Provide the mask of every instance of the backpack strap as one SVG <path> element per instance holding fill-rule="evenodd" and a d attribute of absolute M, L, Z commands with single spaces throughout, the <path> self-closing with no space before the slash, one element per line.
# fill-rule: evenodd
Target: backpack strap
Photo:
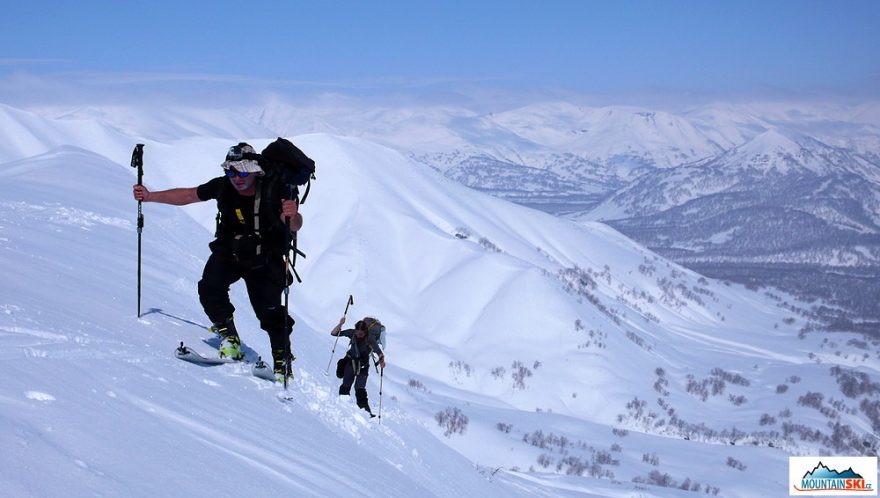
<path fill-rule="evenodd" d="M 312 173 L 308 180 L 306 184 L 305 192 L 302 197 L 299 203 L 300 205 L 304 204 L 307 198 L 310 191 L 311 184 L 311 180 L 315 178 L 314 173 Z"/>
<path fill-rule="evenodd" d="M 259 212 L 260 206 L 262 185 L 258 177 L 255 182 L 255 188 L 256 190 L 254 206 L 254 232 L 258 241 L 261 241 L 260 230 L 260 214 Z M 261 255 L 262 244 L 258 243 L 255 250 L 257 256 Z"/>

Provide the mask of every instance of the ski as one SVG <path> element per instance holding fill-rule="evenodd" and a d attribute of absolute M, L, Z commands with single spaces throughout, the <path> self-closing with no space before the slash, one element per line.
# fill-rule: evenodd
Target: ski
<path fill-rule="evenodd" d="M 197 352 L 186 346 L 181 342 L 179 347 L 175 351 L 175 357 L 182 360 L 201 366 L 213 366 L 231 363 L 250 363 L 245 360 L 236 361 L 229 358 L 207 357 Z M 258 357 L 250 371 L 253 376 L 276 384 L 277 380 L 272 367 Z M 286 388 L 283 392 L 278 394 L 278 399 L 283 402 L 290 401 L 294 399 Z"/>
<path fill-rule="evenodd" d="M 272 382 L 275 382 L 276 380 L 273 369 L 265 362 L 259 357 L 252 369 L 252 375 L 259 378 Z"/>
<path fill-rule="evenodd" d="M 203 366 L 210 366 L 236 362 L 230 358 L 207 357 L 197 352 L 186 346 L 181 342 L 179 347 L 175 351 L 175 357 L 184 361 Z"/>
<path fill-rule="evenodd" d="M 273 369 L 259 357 L 252 369 L 252 374 L 256 377 L 270 382 L 277 383 L 277 380 Z M 294 399 L 292 395 L 285 384 L 284 390 L 278 393 L 277 398 L 283 403 Z"/>

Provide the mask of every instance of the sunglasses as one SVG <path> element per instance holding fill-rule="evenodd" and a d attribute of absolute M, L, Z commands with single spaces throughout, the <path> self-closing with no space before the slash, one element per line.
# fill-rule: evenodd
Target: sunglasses
<path fill-rule="evenodd" d="M 232 178 L 237 176 L 241 178 L 246 178 L 252 173 L 248 172 L 240 172 L 233 169 L 226 169 L 225 172 L 225 176 L 229 178 Z"/>

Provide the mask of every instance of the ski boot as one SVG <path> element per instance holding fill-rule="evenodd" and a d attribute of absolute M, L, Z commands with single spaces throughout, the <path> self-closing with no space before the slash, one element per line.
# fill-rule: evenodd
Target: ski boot
<path fill-rule="evenodd" d="M 277 382 L 282 383 L 288 382 L 293 379 L 294 376 L 292 368 L 292 362 L 296 359 L 288 349 L 272 349 L 273 361 L 273 369 Z"/>
<path fill-rule="evenodd" d="M 221 340 L 218 350 L 219 358 L 230 358 L 237 361 L 244 359 L 244 354 L 241 350 L 241 342 L 236 329 L 233 319 L 231 317 L 223 322 L 216 323 L 209 329 L 217 334 Z"/>
<path fill-rule="evenodd" d="M 356 388 L 355 391 L 357 406 L 365 410 L 370 416 L 372 418 L 376 417 L 376 415 L 372 413 L 368 401 L 367 393 L 366 389 Z"/>

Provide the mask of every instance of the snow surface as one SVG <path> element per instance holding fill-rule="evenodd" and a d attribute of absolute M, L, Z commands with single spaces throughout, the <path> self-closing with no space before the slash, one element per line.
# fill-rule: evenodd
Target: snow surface
<path fill-rule="evenodd" d="M 217 129 L 181 127 L 173 137 L 155 125 L 162 120 L 146 109 L 132 121 L 102 111 L 71 120 L 3 107 L 0 180 L 0 372 L 5 380 L 0 389 L 0 487 L 10 496 L 242 496 L 346 496 L 700 496 L 706 493 L 634 482 L 658 470 L 680 483 L 687 479 L 723 496 L 786 495 L 787 455 L 828 451 L 817 443 L 751 434 L 766 430 L 760 416 L 792 410 L 792 421 L 826 431 L 824 416 L 795 402 L 808 391 L 837 392 L 829 367 L 835 363 L 877 374 L 877 358 L 834 354 L 814 336 L 796 337 L 807 321 L 767 295 L 713 281 L 663 260 L 601 223 L 578 225 L 463 188 L 409 159 L 402 153 L 366 139 L 319 133 L 292 137 L 318 163 L 317 180 L 304 207 L 298 270 L 305 281 L 291 290 L 296 362 L 291 402 L 281 399 L 281 388 L 252 377 L 243 364 L 203 368 L 172 358 L 179 340 L 209 354 L 209 333 L 195 292 L 213 229 L 214 208 L 208 202 L 183 208 L 144 203 L 143 318 L 136 318 L 136 204 L 129 193 L 135 176 L 127 161 L 134 142 L 145 143 L 145 184 L 154 189 L 196 185 L 216 175 L 226 146 L 243 139 L 260 149 L 275 137 L 254 127 L 250 136 L 219 115 Z M 388 367 L 382 380 L 382 420 L 369 420 L 351 399 L 336 396 L 337 380 L 324 376 L 333 344 L 328 332 L 340 317 L 349 293 L 356 299 L 348 319 L 375 314 L 389 327 Z M 232 286 L 237 322 L 250 360 L 269 355 L 267 338 L 250 311 L 242 284 Z M 715 367 L 749 379 L 705 400 L 687 392 L 688 376 L 704 380 Z M 744 434 L 718 437 L 656 424 L 665 414 L 653 400 L 664 401 L 687 423 Z M 465 432 L 445 435 L 434 415 L 456 407 L 469 418 Z M 855 410 L 839 416 L 861 434 L 871 432 L 870 423 Z M 372 406 L 379 410 L 379 376 L 372 373 L 369 385 Z M 179 123 L 211 122 L 210 115 L 173 117 Z M 649 403 L 641 416 L 626 407 L 636 398 Z M 144 129 L 121 129 L 122 122 L 145 123 Z M 728 394 L 748 398 L 742 405 L 728 401 Z M 730 465 L 730 458 L 747 465 L 747 473 Z"/>

